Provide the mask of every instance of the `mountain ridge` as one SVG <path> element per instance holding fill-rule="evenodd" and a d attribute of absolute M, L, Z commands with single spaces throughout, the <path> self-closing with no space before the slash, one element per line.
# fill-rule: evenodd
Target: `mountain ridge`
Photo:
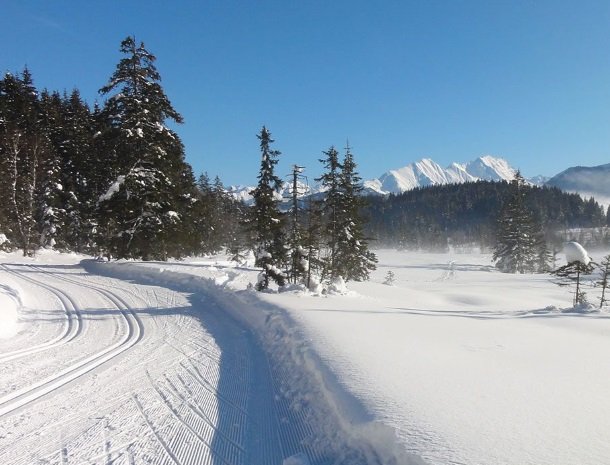
<path fill-rule="evenodd" d="M 466 163 L 453 162 L 444 168 L 430 158 L 423 158 L 400 168 L 388 170 L 378 178 L 363 181 L 364 195 L 381 195 L 398 194 L 419 187 L 468 182 L 473 182 L 479 180 L 500 181 L 513 179 L 517 170 L 511 167 L 505 159 L 489 155 L 485 155 Z M 248 203 L 252 201 L 250 191 L 255 187 L 247 186 L 230 186 L 227 190 L 236 198 Z M 302 183 L 299 187 L 299 196 L 314 194 L 324 191 L 319 185 L 309 186 Z M 281 190 L 277 195 L 278 199 L 285 198 L 291 195 L 292 187 L 291 183 L 284 183 Z M 541 184 L 538 179 L 532 184 Z"/>

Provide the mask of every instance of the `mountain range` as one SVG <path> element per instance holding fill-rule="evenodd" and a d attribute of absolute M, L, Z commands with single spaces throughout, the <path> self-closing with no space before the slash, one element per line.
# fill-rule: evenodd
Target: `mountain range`
<path fill-rule="evenodd" d="M 489 156 L 483 156 L 467 163 L 451 163 L 447 168 L 443 168 L 431 159 L 425 158 L 401 168 L 388 171 L 376 179 L 369 180 L 364 182 L 365 189 L 371 193 L 376 193 L 382 195 L 401 193 L 419 187 L 447 184 L 469 182 L 480 180 L 500 181 L 513 179 L 516 170 L 511 167 L 505 159 Z"/>
<path fill-rule="evenodd" d="M 377 178 L 364 181 L 364 194 L 369 195 L 380 195 L 397 194 L 420 187 L 485 180 L 493 181 L 512 180 L 517 171 L 503 158 L 486 155 L 466 163 L 452 163 L 444 168 L 428 157 L 400 168 L 389 170 Z M 554 186 L 566 191 L 578 193 L 587 197 L 593 197 L 606 206 L 610 204 L 610 164 L 593 167 L 576 167 L 570 168 L 549 179 L 541 175 L 527 179 L 531 184 Z M 250 193 L 252 186 L 232 186 L 227 189 L 233 196 L 248 203 L 252 200 Z M 298 183 L 297 187 L 299 197 L 322 192 L 320 185 L 309 186 L 304 183 Z M 278 199 L 291 197 L 292 183 L 285 183 L 280 193 L 277 194 Z"/>
<path fill-rule="evenodd" d="M 591 167 L 578 166 L 569 168 L 554 176 L 546 182 L 547 185 L 554 186 L 568 192 L 574 192 L 586 197 L 594 197 L 601 205 L 610 206 L 610 163 Z"/>

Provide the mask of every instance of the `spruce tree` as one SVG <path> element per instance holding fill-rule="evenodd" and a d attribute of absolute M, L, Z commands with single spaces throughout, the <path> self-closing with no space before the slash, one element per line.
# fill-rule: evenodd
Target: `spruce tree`
<path fill-rule="evenodd" d="M 281 152 L 271 148 L 271 144 L 275 141 L 271 138 L 271 134 L 264 125 L 257 137 L 260 141 L 261 161 L 257 187 L 251 193 L 254 200 L 252 226 L 254 234 L 256 260 L 255 265 L 263 269 L 257 286 L 258 290 L 267 289 L 271 279 L 282 287 L 285 283 L 287 277 L 282 269 L 286 261 L 286 251 L 283 230 L 284 218 L 279 209 L 279 202 L 276 196 L 281 187 L 281 179 L 275 175 L 274 170 Z"/>
<path fill-rule="evenodd" d="M 497 262 L 496 266 L 500 271 L 510 273 L 524 273 L 536 271 L 540 258 L 540 250 L 543 239 L 540 226 L 536 224 L 532 214 L 525 205 L 525 181 L 518 171 L 511 183 L 511 196 L 503 207 L 498 220 L 496 234 L 496 243 L 493 255 L 493 261 Z"/>
<path fill-rule="evenodd" d="M 600 298 L 600 308 L 610 301 L 608 297 L 606 292 L 608 288 L 609 284 L 610 272 L 610 255 L 606 255 L 602 260 L 599 265 L 600 274 L 600 278 L 596 283 L 597 286 L 601 287 L 602 292 Z"/>
<path fill-rule="evenodd" d="M 68 249 L 68 245 L 65 240 L 65 227 L 68 223 L 65 206 L 64 189 L 62 177 L 62 160 L 60 152 L 63 135 L 62 101 L 59 93 L 55 92 L 50 96 L 46 90 L 41 93 L 40 101 L 43 127 L 49 138 L 50 145 L 47 154 L 41 162 L 41 177 L 37 203 L 37 220 L 40 232 L 40 247 Z"/>
<path fill-rule="evenodd" d="M 356 164 L 348 143 L 339 178 L 339 190 L 341 194 L 339 201 L 340 207 L 337 213 L 338 220 L 335 261 L 336 275 L 343 277 L 346 281 L 351 280 L 359 281 L 368 280 L 370 271 L 376 269 L 377 258 L 368 248 L 368 244 L 363 232 L 363 222 L 361 211 L 365 201 L 362 195 L 363 186 L 356 170 Z"/>
<path fill-rule="evenodd" d="M 73 250 L 86 253 L 94 252 L 94 231 L 97 226 L 95 212 L 96 204 L 102 190 L 106 186 L 101 181 L 103 173 L 107 171 L 106 164 L 107 160 L 104 152 L 96 153 L 95 135 L 101 132 L 98 127 L 93 113 L 82 99 L 78 90 L 74 89 L 70 94 L 63 99 L 63 125 L 64 139 L 61 145 L 62 163 L 62 178 L 65 212 L 68 223 L 64 229 L 66 243 L 70 244 Z"/>
<path fill-rule="evenodd" d="M 180 256 L 192 249 L 196 232 L 189 225 L 196 199 L 193 173 L 184 160 L 184 148 L 177 134 L 165 125 L 168 119 L 180 124 L 183 118 L 173 107 L 160 84 L 161 78 L 154 64 L 156 59 L 142 44 L 138 45 L 133 37 L 127 37 L 121 44 L 120 50 L 125 56 L 119 63 L 108 84 L 100 89 L 101 95 L 109 95 L 102 113 L 108 129 L 103 136 L 104 144 L 109 150 L 111 164 L 108 171 L 113 174 L 106 187 L 106 191 L 98 200 L 99 219 L 102 226 L 100 239 L 109 253 L 118 257 L 134 257 L 146 259 L 165 259 L 169 256 Z"/>
<path fill-rule="evenodd" d="M 337 264 L 337 257 L 338 239 L 341 219 L 340 214 L 342 206 L 342 193 L 340 187 L 341 180 L 340 177 L 342 166 L 339 161 L 339 152 L 332 146 L 326 151 L 322 153 L 326 156 L 319 160 L 323 165 L 326 171 L 318 178 L 314 179 L 323 187 L 324 195 L 321 208 L 322 220 L 325 226 L 323 231 L 327 250 L 324 258 L 325 266 L 323 277 L 333 279 L 340 275 L 340 270 Z"/>
<path fill-rule="evenodd" d="M 594 269 L 594 262 L 584 263 L 577 261 L 573 261 L 563 266 L 558 268 L 551 273 L 559 278 L 556 282 L 557 285 L 562 286 L 569 286 L 573 284 L 575 285 L 573 304 L 575 308 L 578 305 L 586 302 L 586 293 L 582 290 L 581 281 L 583 275 L 590 275 Z"/>
<path fill-rule="evenodd" d="M 45 174 L 43 169 L 50 156 L 51 146 L 47 130 L 45 126 L 38 93 L 34 86 L 31 74 L 26 67 L 19 77 L 7 73 L 0 83 L 0 191 L 3 197 L 3 215 L 7 223 L 4 232 L 15 245 L 22 249 L 24 255 L 32 255 L 37 247 L 40 231 L 37 221 L 40 216 L 41 187 Z"/>

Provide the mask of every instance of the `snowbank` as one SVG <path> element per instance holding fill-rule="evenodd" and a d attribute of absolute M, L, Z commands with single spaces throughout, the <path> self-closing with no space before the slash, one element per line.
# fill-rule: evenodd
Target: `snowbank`
<path fill-rule="evenodd" d="M 394 429 L 375 421 L 355 398 L 348 394 L 325 364 L 311 348 L 309 343 L 286 311 L 261 300 L 256 292 L 225 290 L 214 280 L 157 268 L 144 267 L 130 263 L 108 263 L 84 260 L 81 265 L 89 272 L 122 279 L 130 279 L 139 283 L 161 285 L 184 292 L 190 292 L 204 300 L 211 300 L 226 311 L 228 315 L 252 331 L 258 338 L 268 357 L 279 391 L 293 413 L 298 414 L 312 428 L 306 441 L 318 450 L 332 451 L 335 463 L 350 464 L 388 464 L 415 465 L 424 463 L 420 458 L 407 454 L 397 442 Z M 293 464 L 299 455 L 292 457 Z"/>

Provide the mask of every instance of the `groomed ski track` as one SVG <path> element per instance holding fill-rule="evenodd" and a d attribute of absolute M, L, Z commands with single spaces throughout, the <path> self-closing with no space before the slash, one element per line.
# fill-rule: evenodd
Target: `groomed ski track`
<path fill-rule="evenodd" d="M 311 465 L 344 464 L 420 463 L 395 449 L 391 432 L 371 422 L 358 408 L 343 408 L 351 402 L 289 324 L 278 312 L 258 312 L 254 308 L 246 319 L 241 317 L 249 300 L 225 293 L 204 280 L 178 273 L 144 269 L 132 264 L 108 264 L 86 261 L 81 265 L 35 265 L 8 263 L 1 266 L 0 281 L 38 298 L 23 302 L 22 314 L 33 329 L 22 341 L 16 340 L 12 351 L 4 342 L 0 365 L 0 464 L 120 464 L 233 465 L 282 464 L 288 457 L 306 457 Z"/>

